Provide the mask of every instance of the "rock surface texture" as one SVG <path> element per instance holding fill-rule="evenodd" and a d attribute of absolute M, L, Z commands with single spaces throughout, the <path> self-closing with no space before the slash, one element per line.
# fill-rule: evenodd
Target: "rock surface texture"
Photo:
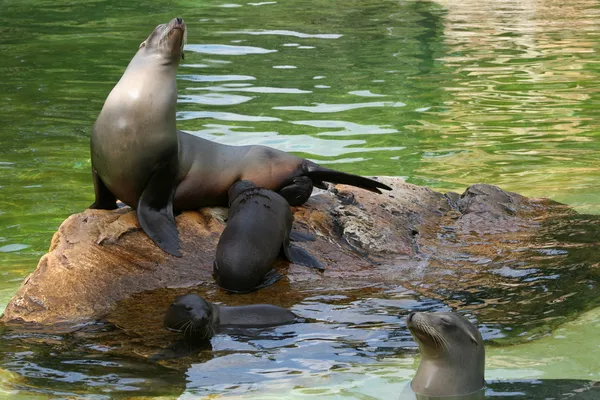
<path fill-rule="evenodd" d="M 176 218 L 180 235 L 183 258 L 175 258 L 163 252 L 141 231 L 134 212 L 127 207 L 112 211 L 86 210 L 65 220 L 53 237 L 48 253 L 42 257 L 36 269 L 25 280 L 6 308 L 2 321 L 11 324 L 34 323 L 47 325 L 74 324 L 107 317 L 118 303 L 137 293 L 166 288 L 201 288 L 206 299 L 242 304 L 265 302 L 288 306 L 320 290 L 332 293 L 395 284 L 434 298 L 441 295 L 435 286 L 442 279 L 452 284 L 454 291 L 467 290 L 476 282 L 481 285 L 499 275 L 481 273 L 492 266 L 495 257 L 518 248 L 536 236 L 544 221 L 551 216 L 572 213 L 568 208 L 548 200 L 531 199 L 488 185 L 472 185 L 461 195 L 454 193 L 442 194 L 423 187 L 407 184 L 397 178 L 379 178 L 394 190 L 380 195 L 343 185 L 315 194 L 304 206 L 294 208 L 295 229 L 315 234 L 316 241 L 299 243 L 327 267 L 323 273 L 279 260 L 275 266 L 286 277 L 272 287 L 244 296 L 226 296 L 214 283 L 212 268 L 217 242 L 226 222 L 227 210 L 223 208 L 208 208 L 195 212 L 184 212 Z"/>

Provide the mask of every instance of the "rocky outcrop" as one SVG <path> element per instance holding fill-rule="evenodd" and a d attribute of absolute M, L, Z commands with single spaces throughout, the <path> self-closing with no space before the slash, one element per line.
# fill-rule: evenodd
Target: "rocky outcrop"
<path fill-rule="evenodd" d="M 454 193 L 442 194 L 423 187 L 407 184 L 396 178 L 379 178 L 394 189 L 381 195 L 342 185 L 316 194 L 302 207 L 294 208 L 295 229 L 312 232 L 317 240 L 299 244 L 320 260 L 327 268 L 323 273 L 279 260 L 275 266 L 287 277 L 270 288 L 244 296 L 228 296 L 229 303 L 271 302 L 286 306 L 305 296 L 306 290 L 358 287 L 393 283 L 428 291 L 426 282 L 437 275 L 459 270 L 462 279 L 478 272 L 465 269 L 464 260 L 484 268 L 494 256 L 515 247 L 515 238 L 533 237 L 547 216 L 570 213 L 565 207 L 547 200 L 534 200 L 487 185 L 472 185 L 461 195 Z M 117 303 L 136 293 L 165 288 L 203 287 L 204 295 L 214 301 L 224 296 L 211 276 L 216 244 L 225 225 L 227 210 L 223 208 L 210 208 L 180 214 L 176 219 L 180 234 L 182 258 L 175 258 L 163 252 L 141 231 L 134 212 L 128 206 L 114 211 L 86 210 L 65 220 L 53 237 L 49 252 L 42 257 L 36 269 L 25 280 L 6 308 L 2 319 L 5 323 L 72 324 L 106 317 Z"/>

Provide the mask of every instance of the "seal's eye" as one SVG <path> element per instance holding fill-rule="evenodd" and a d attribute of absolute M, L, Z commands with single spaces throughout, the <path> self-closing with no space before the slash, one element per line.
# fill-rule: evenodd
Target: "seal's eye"
<path fill-rule="evenodd" d="M 185 309 L 188 311 L 192 311 L 193 309 L 193 307 L 189 305 L 185 306 Z"/>
<path fill-rule="evenodd" d="M 439 318 L 440 319 L 443 325 L 446 326 L 452 326 L 452 322 L 450 318 L 443 316 Z"/>
<path fill-rule="evenodd" d="M 139 48 L 145 47 L 146 45 L 146 41 L 144 41 L 140 44 Z"/>

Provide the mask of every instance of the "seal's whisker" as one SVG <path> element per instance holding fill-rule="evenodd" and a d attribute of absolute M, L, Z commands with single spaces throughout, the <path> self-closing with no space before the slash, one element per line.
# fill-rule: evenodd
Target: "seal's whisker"
<path fill-rule="evenodd" d="M 172 328 L 175 329 L 183 329 L 183 326 L 188 322 L 186 321 L 178 321 L 178 322 L 174 324 Z"/>
<path fill-rule="evenodd" d="M 189 329 L 190 333 L 192 333 L 193 322 L 190 320 L 188 320 L 186 326 L 185 330 L 184 331 L 184 335 L 187 335 Z"/>
<path fill-rule="evenodd" d="M 427 324 L 422 321 L 417 321 L 415 325 L 420 330 L 428 336 L 429 336 L 434 343 L 436 347 L 447 351 L 451 348 L 446 338 L 436 330 L 433 326 Z"/>

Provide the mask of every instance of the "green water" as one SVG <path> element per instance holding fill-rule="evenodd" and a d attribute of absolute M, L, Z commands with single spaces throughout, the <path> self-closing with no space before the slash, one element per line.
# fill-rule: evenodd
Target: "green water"
<path fill-rule="evenodd" d="M 530 196 L 545 196 L 570 205 L 582 213 L 600 214 L 600 126 L 597 110 L 600 93 L 600 6 L 593 0 L 575 0 L 565 4 L 549 1 L 326 1 L 277 1 L 267 2 L 189 1 L 155 2 L 4 0 L 0 9 L 0 311 L 48 247 L 53 233 L 66 216 L 84 209 L 93 201 L 89 155 L 90 129 L 105 99 L 139 45 L 155 25 L 181 15 L 190 29 L 185 61 L 179 70 L 179 127 L 227 144 L 264 144 L 296 153 L 341 170 L 368 175 L 404 176 L 411 183 L 458 191 L 475 182 L 491 183 Z M 566 364 L 565 378 L 598 379 L 598 373 L 589 375 L 590 365 Z M 50 377 L 43 386 L 48 390 L 62 380 Z M 307 366 L 299 380 L 290 383 L 306 385 Z M 137 379 L 135 372 L 124 371 L 121 379 Z M 99 377 L 97 370 L 88 372 L 107 387 L 115 389 Z M 389 383 L 378 381 L 383 391 Z"/>

